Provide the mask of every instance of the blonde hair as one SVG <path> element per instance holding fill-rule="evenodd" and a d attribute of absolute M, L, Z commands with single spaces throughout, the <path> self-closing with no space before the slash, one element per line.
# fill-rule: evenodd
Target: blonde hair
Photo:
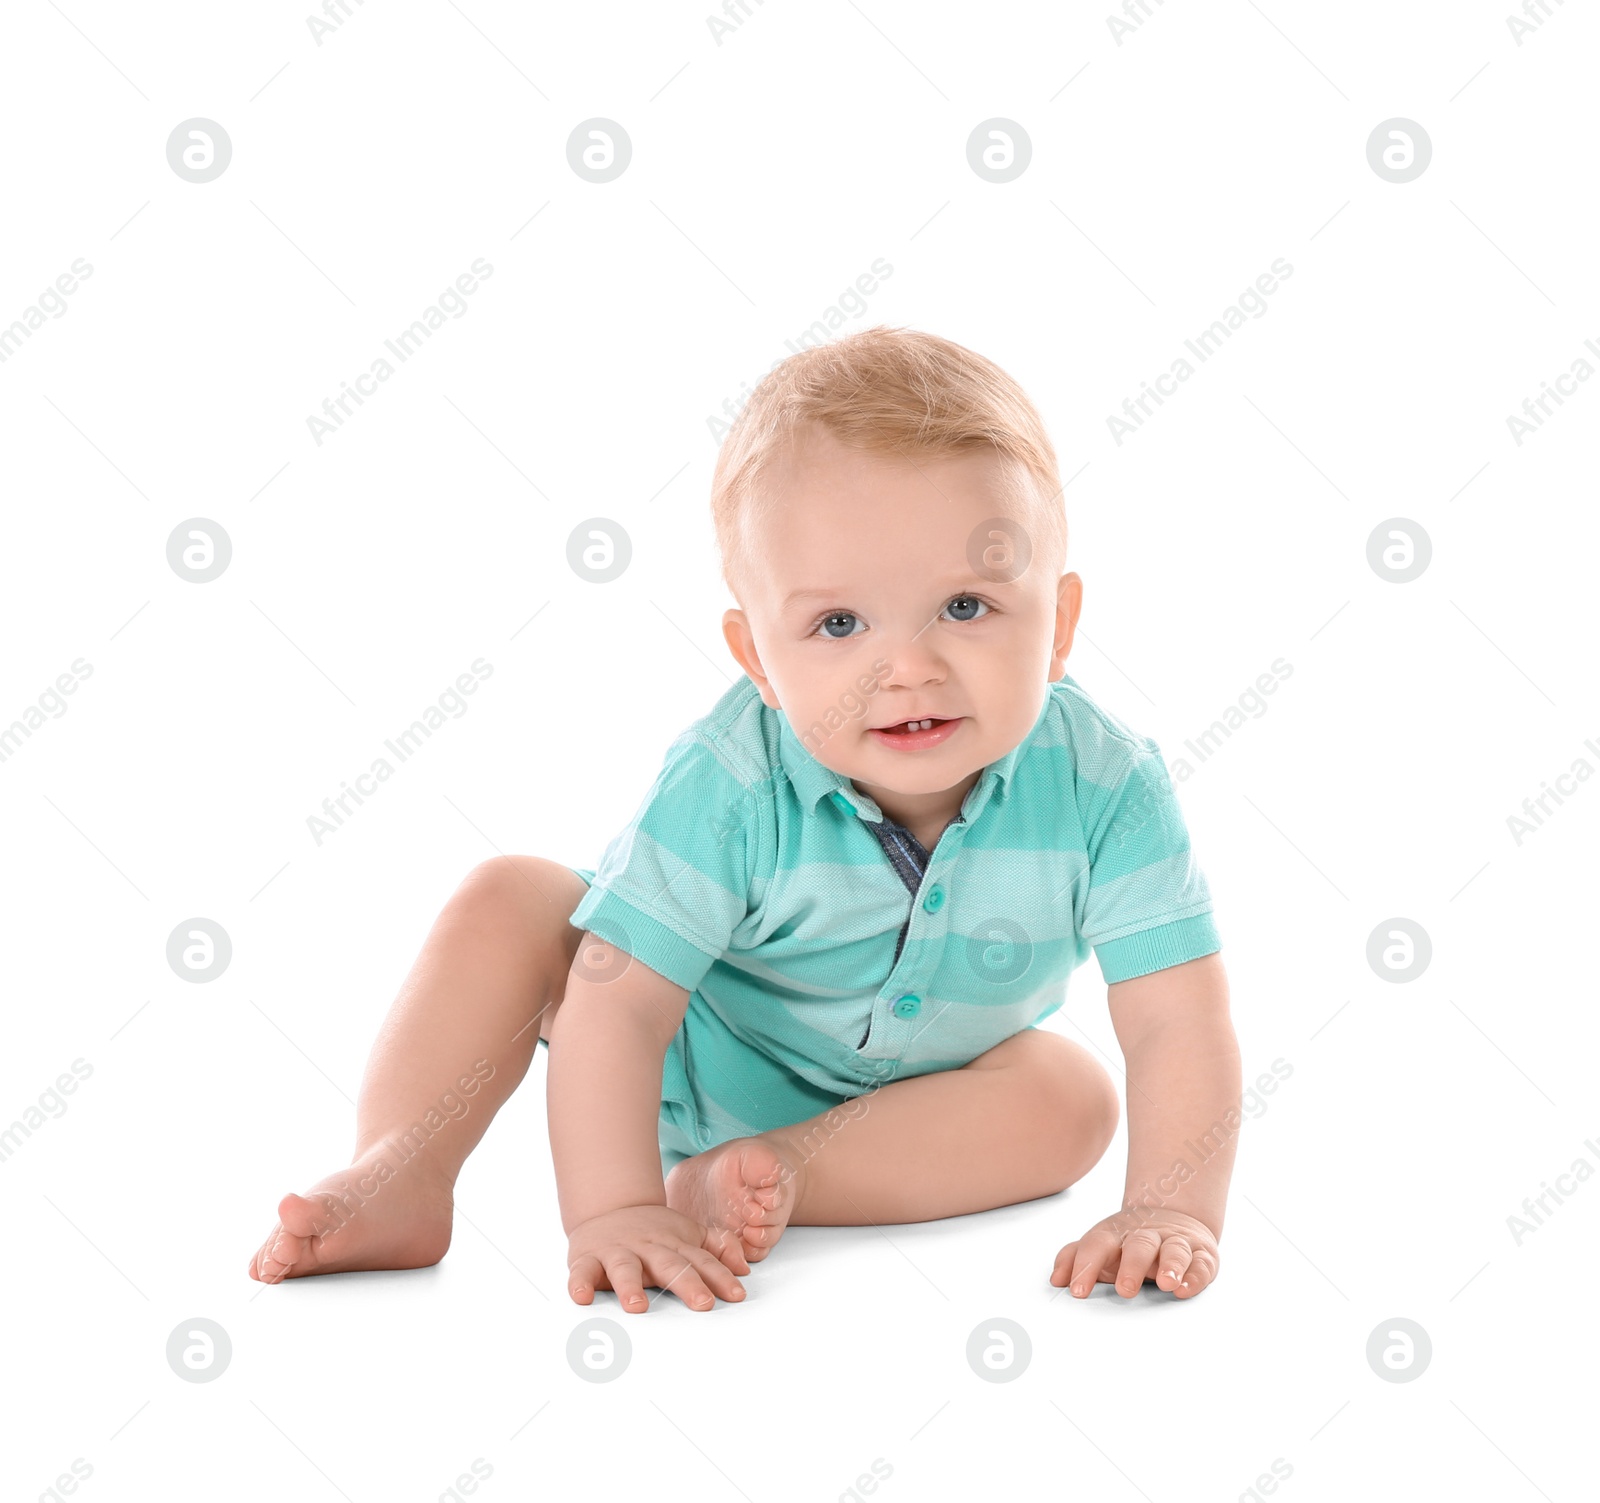
<path fill-rule="evenodd" d="M 814 422 L 848 448 L 889 457 L 943 459 L 987 445 L 1004 459 L 1016 504 L 1025 512 L 1033 557 L 1057 577 L 1065 563 L 1067 528 L 1056 456 L 1039 413 L 1020 386 L 994 363 L 956 343 L 922 331 L 878 325 L 786 358 L 761 380 L 723 442 L 713 476 L 711 507 L 724 580 L 733 591 L 735 578 L 749 578 L 751 521 L 775 504 L 763 482 L 798 430 Z"/>

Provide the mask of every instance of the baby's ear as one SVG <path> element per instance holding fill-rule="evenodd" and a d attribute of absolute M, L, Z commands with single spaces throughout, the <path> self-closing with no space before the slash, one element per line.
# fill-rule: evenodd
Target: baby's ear
<path fill-rule="evenodd" d="M 1076 627 L 1082 609 L 1082 580 L 1075 572 L 1063 574 L 1057 585 L 1055 626 L 1050 677 L 1051 682 L 1057 681 L 1065 671 L 1066 660 L 1072 648 Z"/>
<path fill-rule="evenodd" d="M 764 704 L 771 708 L 778 708 L 776 697 L 762 667 L 746 615 L 741 609 L 729 609 L 723 616 L 723 635 L 735 659 L 760 690 Z"/>

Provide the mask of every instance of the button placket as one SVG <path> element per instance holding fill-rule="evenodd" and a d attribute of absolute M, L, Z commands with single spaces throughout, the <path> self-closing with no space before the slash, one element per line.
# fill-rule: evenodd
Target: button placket
<path fill-rule="evenodd" d="M 927 881 L 937 869 L 942 870 L 957 858 L 968 824 L 960 815 L 945 828 L 930 855 L 918 899 L 912 902 L 901 958 L 877 998 L 868 1035 L 869 1048 L 861 1052 L 872 1058 L 901 1058 L 926 1023 L 927 1001 L 925 994 L 943 949 L 942 944 L 925 946 L 932 956 L 931 964 L 907 969 L 906 958 L 917 951 L 917 941 L 942 940 L 948 932 L 947 909 L 949 895 L 945 881 Z"/>

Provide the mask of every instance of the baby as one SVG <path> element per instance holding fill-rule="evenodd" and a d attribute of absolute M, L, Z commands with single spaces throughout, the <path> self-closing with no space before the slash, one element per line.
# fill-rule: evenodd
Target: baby
<path fill-rule="evenodd" d="M 1211 902 L 1158 746 L 1099 707 L 1064 670 L 1082 603 L 1080 576 L 1065 572 L 1066 524 L 1056 457 L 1038 412 L 1017 384 L 984 357 L 934 335 L 879 327 L 788 357 L 761 382 L 722 445 L 711 497 L 724 578 L 739 606 L 723 616 L 724 639 L 746 675 L 672 743 L 649 794 L 593 871 L 534 857 L 503 857 L 471 871 L 438 918 L 375 1042 L 361 1091 L 352 1164 L 278 1205 L 278 1224 L 249 1265 L 256 1280 L 437 1263 L 449 1246 L 456 1175 L 544 1042 L 550 1135 L 574 1302 L 609 1288 L 625 1312 L 645 1312 L 654 1287 L 701 1311 L 745 1296 L 742 1282 L 788 1227 L 928 1221 L 1053 1195 L 1078 1181 L 1107 1150 L 1118 1120 L 1118 1092 L 1090 1051 L 1039 1023 L 1062 1005 L 1067 976 L 1095 950 L 1126 1065 L 1129 1155 L 1121 1206 L 1057 1252 L 1049 1282 L 1084 1298 L 1099 1280 L 1131 1298 L 1147 1280 L 1182 1300 L 1213 1281 L 1240 1116 L 1241 1070 Z"/>

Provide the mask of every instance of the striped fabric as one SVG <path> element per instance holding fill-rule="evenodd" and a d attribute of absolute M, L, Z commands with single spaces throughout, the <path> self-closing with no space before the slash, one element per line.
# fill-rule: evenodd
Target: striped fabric
<path fill-rule="evenodd" d="M 1034 727 L 1019 745 L 984 770 L 932 851 L 803 747 L 783 712 L 766 706 L 745 677 L 671 744 L 654 784 L 627 828 L 609 844 L 569 922 L 621 948 L 690 993 L 685 1020 L 666 1053 L 661 1114 L 663 1166 L 726 1140 L 806 1119 L 891 1080 L 957 1067 L 1060 1008 L 1068 976 L 1093 950 L 1108 985 L 1218 951 L 1209 887 L 1190 850 L 1188 834 L 1158 745 L 1123 726 L 1066 675 L 1050 685 Z"/>

